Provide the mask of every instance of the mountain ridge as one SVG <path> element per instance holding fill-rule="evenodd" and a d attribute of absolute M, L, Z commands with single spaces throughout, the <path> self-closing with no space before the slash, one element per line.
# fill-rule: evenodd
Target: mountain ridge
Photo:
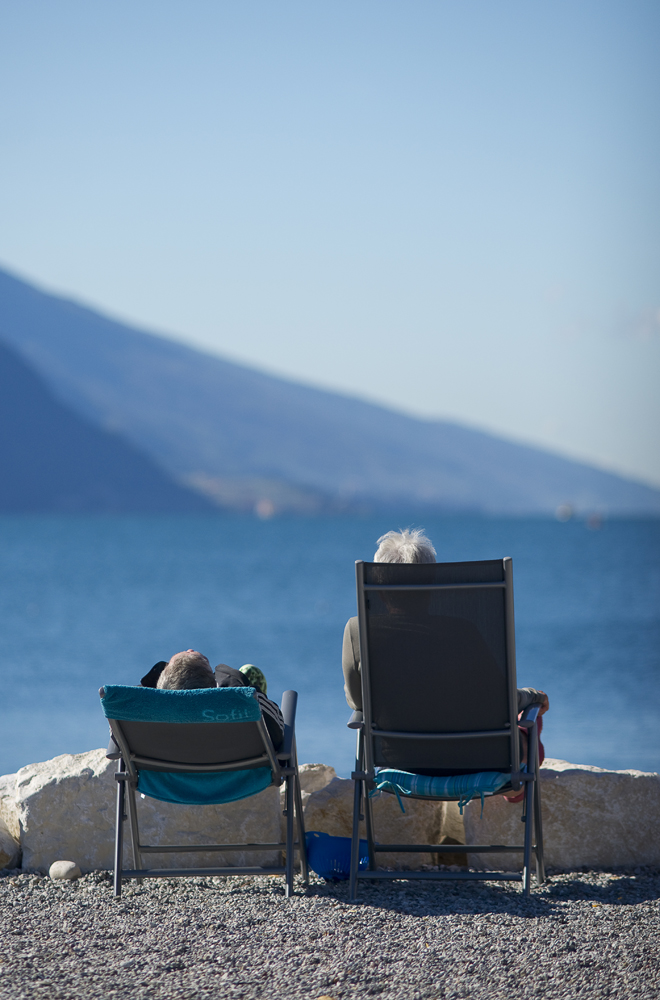
<path fill-rule="evenodd" d="M 549 514 L 566 502 L 579 511 L 599 509 L 621 514 L 660 516 L 660 490 L 553 453 L 453 423 L 411 416 L 375 403 L 275 376 L 101 315 L 89 307 L 42 291 L 0 270 L 1 335 L 33 365 L 61 400 L 98 426 L 117 430 L 177 479 L 192 486 L 223 505 L 245 510 L 264 500 L 275 508 L 303 512 L 390 508 L 506 514 Z M 270 496 L 278 490 L 289 499 Z"/>
<path fill-rule="evenodd" d="M 121 438 L 90 424 L 55 398 L 41 379 L 15 351 L 0 342 L 0 511 L 6 513 L 189 513 L 213 510 L 199 495 L 174 482 L 151 460 Z"/>

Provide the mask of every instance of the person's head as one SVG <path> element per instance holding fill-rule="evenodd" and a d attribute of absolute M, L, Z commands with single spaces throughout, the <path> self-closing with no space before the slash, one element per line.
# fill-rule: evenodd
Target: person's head
<path fill-rule="evenodd" d="M 378 548 L 374 556 L 374 562 L 381 563 L 436 563 L 436 552 L 430 540 L 425 534 L 424 529 L 418 529 L 405 529 L 398 531 L 389 531 L 378 539 Z"/>
<path fill-rule="evenodd" d="M 194 650 L 190 649 L 174 655 L 163 670 L 157 682 L 157 688 L 174 690 L 208 688 L 216 687 L 216 680 L 208 659 L 202 654 Z"/>

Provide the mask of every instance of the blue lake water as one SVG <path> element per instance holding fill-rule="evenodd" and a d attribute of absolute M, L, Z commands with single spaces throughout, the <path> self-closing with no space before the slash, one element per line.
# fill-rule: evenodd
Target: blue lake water
<path fill-rule="evenodd" d="M 106 745 L 107 731 L 97 697 L 102 683 L 136 683 L 153 663 L 189 646 L 202 650 L 214 663 L 257 663 L 266 673 L 272 698 L 288 687 L 299 691 L 298 739 L 300 760 L 330 762 L 341 775 L 350 773 L 354 748 L 342 686 L 341 646 L 344 623 L 355 611 L 354 560 L 372 558 L 377 537 L 388 529 L 414 523 L 401 518 L 300 519 L 261 521 L 245 517 L 25 517 L 0 517 L 0 773 L 8 773 L 29 762 Z M 423 522 L 443 562 L 513 556 L 519 686 L 541 687 L 550 695 L 551 709 L 545 717 L 544 741 L 547 755 L 606 767 L 660 770 L 660 521 L 612 521 L 591 532 L 583 522 L 430 517 Z"/>

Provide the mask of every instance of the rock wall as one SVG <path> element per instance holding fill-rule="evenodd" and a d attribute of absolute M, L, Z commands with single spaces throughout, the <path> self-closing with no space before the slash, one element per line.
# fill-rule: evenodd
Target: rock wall
<path fill-rule="evenodd" d="M 22 768 L 17 774 L 0 777 L 0 868 L 18 865 L 21 849 L 23 868 L 47 871 L 55 860 L 75 861 L 83 871 L 112 868 L 116 784 L 114 780 L 115 763 L 107 760 L 103 748 L 82 754 L 62 756 Z M 660 775 L 633 771 L 612 771 L 548 759 L 540 771 L 547 866 L 561 868 L 660 865 Z M 404 800 L 404 814 L 394 796 L 381 794 L 373 800 L 376 838 L 384 843 L 522 843 L 521 805 L 509 805 L 500 795 L 485 801 L 483 817 L 479 800 L 468 804 L 461 818 L 457 804 Z M 284 839 L 282 791 L 272 787 L 251 798 L 221 806 L 185 807 L 137 797 L 141 837 L 144 843 L 276 842 Z M 300 767 L 306 829 L 350 837 L 352 827 L 353 783 L 337 776 L 332 768 L 322 764 L 307 764 Z M 236 852 L 223 856 L 216 854 L 150 855 L 148 865 L 184 867 L 278 863 L 276 852 Z M 464 856 L 385 854 L 378 856 L 383 866 L 404 870 L 420 864 L 461 863 Z M 520 869 L 520 855 L 470 855 L 469 866 L 483 870 Z M 132 867 L 127 823 L 125 827 L 125 865 Z"/>
<path fill-rule="evenodd" d="M 595 868 L 632 867 L 643 865 L 660 865 L 660 775 L 633 770 L 615 771 L 553 759 L 546 759 L 540 771 L 545 864 L 558 869 L 574 870 L 584 865 Z M 522 844 L 524 827 L 520 820 L 523 806 L 508 804 L 501 795 L 485 800 L 482 818 L 480 801 L 474 800 L 464 809 L 466 842 L 489 844 Z M 468 855 L 470 866 L 482 870 L 521 870 L 522 855 Z"/>

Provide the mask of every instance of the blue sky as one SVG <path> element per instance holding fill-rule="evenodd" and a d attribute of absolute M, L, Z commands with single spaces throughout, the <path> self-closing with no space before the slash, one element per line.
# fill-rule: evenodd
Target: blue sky
<path fill-rule="evenodd" d="M 184 0 L 0 2 L 0 263 L 21 276 L 142 325 L 279 374 L 375 399 L 416 414 L 449 418 L 544 446 L 660 484 L 660 59 L 660 7 L 655 0 L 545 0 L 414 0 L 306 0 Z"/>

